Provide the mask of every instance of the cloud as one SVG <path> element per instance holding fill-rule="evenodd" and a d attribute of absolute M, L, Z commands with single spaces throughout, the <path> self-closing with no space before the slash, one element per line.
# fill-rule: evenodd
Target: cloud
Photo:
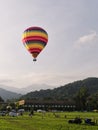
<path fill-rule="evenodd" d="M 97 40 L 98 40 L 98 33 L 97 35 L 96 31 L 93 31 L 88 34 L 83 36 L 82 36 L 79 38 L 78 39 L 75 43 L 75 46 L 78 47 L 85 46 L 89 44 L 89 45 L 93 43 Z"/>
<path fill-rule="evenodd" d="M 9 79 L 0 79 L 0 83 L 4 83 L 13 82 L 13 80 Z"/>
<path fill-rule="evenodd" d="M 69 83 L 70 81 L 74 81 L 74 78 L 76 78 L 74 74 L 74 77 L 71 71 L 71 74 L 65 74 L 54 72 L 55 73 L 47 72 L 49 73 L 42 72 L 44 73 L 37 73 L 39 74 L 35 73 L 28 73 L 25 75 L 19 75 L 17 76 L 9 75 L 9 78 L 7 75 L 3 75 L 3 77 L 0 76 L 0 84 L 7 85 L 7 86 L 11 86 L 15 87 L 20 88 L 26 87 L 30 85 L 36 84 L 38 85 L 39 83 L 39 85 L 43 84 L 47 84 L 53 86 L 58 86 L 62 85 L 66 83 Z"/>

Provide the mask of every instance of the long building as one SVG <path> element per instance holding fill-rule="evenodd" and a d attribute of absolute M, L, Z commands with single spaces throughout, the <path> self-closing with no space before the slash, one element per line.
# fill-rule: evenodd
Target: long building
<path fill-rule="evenodd" d="M 27 109 L 25 110 L 33 108 L 35 110 L 39 109 L 48 110 L 63 110 L 67 111 L 65 110 L 70 111 L 75 110 L 76 107 L 74 103 L 73 102 L 65 101 L 44 101 L 30 100 L 21 100 L 20 102 L 19 100 L 19 105 L 21 105 L 25 108 L 23 109 Z"/>

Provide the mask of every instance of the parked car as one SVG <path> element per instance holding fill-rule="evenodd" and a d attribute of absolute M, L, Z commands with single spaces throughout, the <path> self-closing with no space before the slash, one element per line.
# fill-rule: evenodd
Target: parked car
<path fill-rule="evenodd" d="M 26 110 L 23 109 L 19 109 L 18 112 L 24 112 Z"/>
<path fill-rule="evenodd" d="M 39 109 L 36 111 L 40 113 L 45 113 L 47 111 Z"/>
<path fill-rule="evenodd" d="M 4 111 L 0 111 L 0 116 L 6 116 L 6 112 Z"/>
<path fill-rule="evenodd" d="M 9 116 L 15 117 L 16 115 L 17 117 L 17 112 L 15 110 L 11 110 L 13 111 L 9 112 Z"/>
<path fill-rule="evenodd" d="M 82 123 L 82 119 L 80 118 L 75 117 L 77 118 L 73 119 L 72 119 L 67 122 L 70 123 L 81 124 Z"/>
<path fill-rule="evenodd" d="M 95 122 L 91 120 L 93 119 L 87 119 L 89 118 L 85 119 L 85 124 L 94 125 L 95 125 Z"/>
<path fill-rule="evenodd" d="M 24 109 L 19 109 L 17 112 L 17 114 L 22 116 L 25 111 Z"/>

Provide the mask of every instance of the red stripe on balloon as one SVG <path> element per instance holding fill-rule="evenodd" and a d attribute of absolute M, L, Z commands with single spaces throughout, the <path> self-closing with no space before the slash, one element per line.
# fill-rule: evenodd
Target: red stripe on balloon
<path fill-rule="evenodd" d="M 31 53 L 36 52 L 40 53 L 42 49 L 34 48 L 33 49 L 29 49 L 27 50 Z"/>
<path fill-rule="evenodd" d="M 23 42 L 34 41 L 32 40 L 36 41 L 34 40 L 46 42 L 47 44 L 48 39 L 45 38 L 40 36 L 30 36 L 32 37 L 27 37 L 22 39 Z"/>

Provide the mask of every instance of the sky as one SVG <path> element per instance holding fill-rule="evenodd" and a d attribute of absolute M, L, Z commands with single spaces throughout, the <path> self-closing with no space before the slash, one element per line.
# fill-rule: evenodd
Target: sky
<path fill-rule="evenodd" d="M 0 0 L 0 84 L 7 85 L 14 87 L 20 88 L 28 86 L 34 84 L 47 84 L 51 86 L 55 86 L 57 87 L 75 81 L 84 79 L 88 77 L 98 77 L 98 0 Z M 44 28 L 47 32 L 49 37 L 47 45 L 37 58 L 37 62 L 33 62 L 32 56 L 30 54 L 23 45 L 22 40 L 22 35 L 25 29 L 32 26 L 36 26 Z"/>

